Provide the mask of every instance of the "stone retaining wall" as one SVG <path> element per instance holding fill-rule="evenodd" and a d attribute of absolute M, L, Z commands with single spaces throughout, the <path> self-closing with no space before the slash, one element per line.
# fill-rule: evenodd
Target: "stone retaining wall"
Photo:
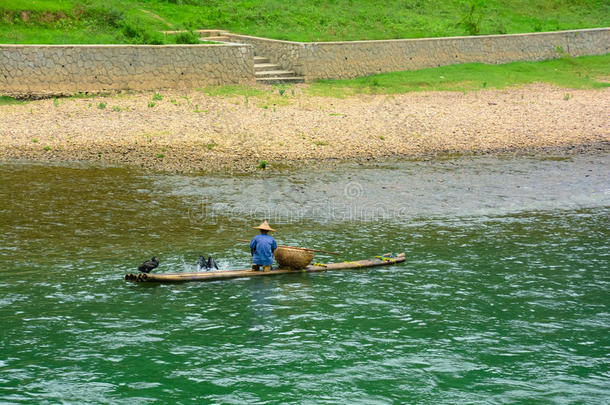
<path fill-rule="evenodd" d="M 226 34 L 232 41 L 253 45 L 255 54 L 270 57 L 274 62 L 303 76 L 308 80 L 332 78 L 349 78 L 386 72 L 410 70 L 454 64 L 478 62 L 492 64 L 506 63 L 516 61 L 536 61 L 557 58 L 567 54 L 574 56 L 605 54 L 609 52 L 610 42 L 610 28 L 591 29 L 540 33 L 437 38 L 339 42 L 321 42 L 305 43 L 273 40 L 255 37 L 231 34 Z"/>
<path fill-rule="evenodd" d="M 35 97 L 72 94 L 78 92 L 100 92 L 114 90 L 152 90 L 168 88 L 194 88 L 207 85 L 243 83 L 254 83 L 253 58 L 254 54 L 270 57 L 274 62 L 303 76 L 308 80 L 332 78 L 349 78 L 393 71 L 410 70 L 461 63 L 477 62 L 495 64 L 516 61 L 533 61 L 556 58 L 567 54 L 575 56 L 609 53 L 610 44 L 610 28 L 525 34 L 371 41 L 299 43 L 225 33 L 232 43 L 213 45 L 169 45 L 163 46 L 131 45 L 0 45 L 0 94 L 22 97 Z"/>
<path fill-rule="evenodd" d="M 177 45 L 159 46 L 137 45 L 0 45 L 0 94 L 22 97 L 39 97 L 55 95 L 67 95 L 79 92 L 101 92 L 113 90 L 154 90 L 168 88 L 194 88 L 207 85 L 242 83 L 254 83 L 253 60 L 252 46 L 240 44 L 222 44 L 218 45 Z"/>

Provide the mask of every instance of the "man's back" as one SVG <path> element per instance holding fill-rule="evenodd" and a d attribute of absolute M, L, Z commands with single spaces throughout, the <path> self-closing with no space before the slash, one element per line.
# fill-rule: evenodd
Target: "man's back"
<path fill-rule="evenodd" d="M 271 265 L 273 262 L 273 253 L 276 248 L 277 250 L 277 244 L 275 240 L 272 236 L 265 234 L 260 234 L 255 236 L 250 243 L 250 247 L 253 255 L 253 263 L 261 265 Z"/>

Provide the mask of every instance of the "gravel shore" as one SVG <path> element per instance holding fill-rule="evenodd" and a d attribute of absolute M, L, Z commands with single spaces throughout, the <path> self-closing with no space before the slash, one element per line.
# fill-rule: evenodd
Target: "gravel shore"
<path fill-rule="evenodd" d="M 136 165 L 154 169 L 186 172 L 227 170 L 244 171 L 255 170 L 261 160 L 267 161 L 270 168 L 303 162 L 352 159 L 372 160 L 396 157 L 415 157 L 453 154 L 610 149 L 610 89 L 594 90 L 573 90 L 540 85 L 503 90 L 485 90 L 474 92 L 434 92 L 393 95 L 360 95 L 342 99 L 310 96 L 303 92 L 304 87 L 296 87 L 281 95 L 277 91 L 256 97 L 234 96 L 210 96 L 198 91 L 163 91 L 161 100 L 153 100 L 154 93 L 116 94 L 91 98 L 70 98 L 33 101 L 23 105 L 0 105 L 0 160 L 21 159 L 44 161 L 87 161 L 115 164 Z"/>

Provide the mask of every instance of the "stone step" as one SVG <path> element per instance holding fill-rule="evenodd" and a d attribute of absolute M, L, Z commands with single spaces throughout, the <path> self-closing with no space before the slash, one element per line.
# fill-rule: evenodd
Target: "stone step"
<path fill-rule="evenodd" d="M 275 70 L 281 70 L 281 68 L 279 65 L 271 63 L 255 63 L 254 66 L 254 71 L 256 72 L 260 71 Z"/>
<path fill-rule="evenodd" d="M 205 37 L 205 36 L 200 38 L 201 41 L 220 41 L 218 42 L 228 41 L 229 39 L 229 37 L 223 36 L 213 36 Z"/>
<path fill-rule="evenodd" d="M 258 56 L 254 56 L 254 63 L 257 64 L 266 64 L 270 63 L 270 61 L 268 57 Z"/>
<path fill-rule="evenodd" d="M 195 32 L 202 36 L 203 37 L 221 36 L 224 34 L 228 32 L 224 30 L 210 29 L 208 30 L 196 30 Z"/>
<path fill-rule="evenodd" d="M 258 78 L 267 77 L 292 77 L 296 76 L 295 72 L 293 71 L 281 70 L 269 70 L 267 71 L 259 71 L 255 72 L 255 76 Z"/>
<path fill-rule="evenodd" d="M 295 83 L 304 83 L 304 77 L 294 76 L 292 77 L 270 77 L 258 78 L 256 79 L 257 83 L 264 84 L 272 84 Z"/>

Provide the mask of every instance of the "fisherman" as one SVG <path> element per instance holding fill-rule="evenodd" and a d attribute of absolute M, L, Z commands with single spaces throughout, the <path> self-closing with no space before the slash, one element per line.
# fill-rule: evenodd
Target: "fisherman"
<path fill-rule="evenodd" d="M 273 253 L 277 248 L 277 244 L 274 238 L 267 233 L 275 231 L 275 230 L 271 228 L 266 220 L 262 224 L 257 227 L 252 228 L 260 230 L 260 234 L 255 236 L 250 242 L 250 246 L 253 264 L 252 269 L 256 271 L 270 271 L 274 258 Z"/>

